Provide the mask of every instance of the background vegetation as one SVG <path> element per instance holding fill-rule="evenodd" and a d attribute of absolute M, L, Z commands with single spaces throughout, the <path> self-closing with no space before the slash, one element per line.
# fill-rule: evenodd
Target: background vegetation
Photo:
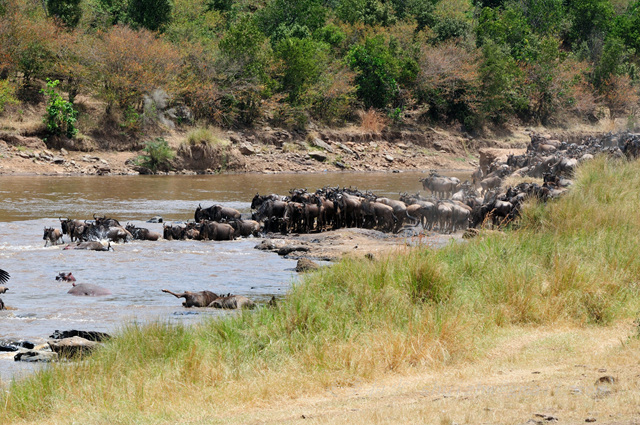
<path fill-rule="evenodd" d="M 638 277 L 640 273 L 640 214 L 636 207 L 640 199 L 640 163 L 611 161 L 601 157 L 580 167 L 574 189 L 558 201 L 545 206 L 533 203 L 526 206 L 518 229 L 486 235 L 437 250 L 426 248 L 410 249 L 373 262 L 367 259 L 343 261 L 314 273 L 295 286 L 276 308 L 264 308 L 191 327 L 155 323 L 149 326 L 130 325 L 86 361 L 55 366 L 18 382 L 0 394 L 0 422 L 39 421 L 68 424 L 70 419 L 88 423 L 141 423 L 198 422 L 215 412 L 234 411 L 236 404 L 297 396 L 306 391 L 373 378 L 380 374 L 440 365 L 480 356 L 497 331 L 544 325 L 563 326 L 602 326 L 637 317 L 640 304 Z"/>
<path fill-rule="evenodd" d="M 144 96 L 160 89 L 169 95 L 167 107 L 188 106 L 190 119 L 205 125 L 240 128 L 264 123 L 292 128 L 304 128 L 311 122 L 335 126 L 357 119 L 356 110 L 374 108 L 390 117 L 396 126 L 408 121 L 459 125 L 469 132 L 510 122 L 560 124 L 572 117 L 595 121 L 606 107 L 615 116 L 634 115 L 638 106 L 640 0 L 452 0 L 295 0 L 0 0 L 0 88 L 2 109 L 14 95 L 21 101 L 43 102 L 36 94 L 46 79 L 56 80 L 73 105 L 80 94 L 104 102 L 104 112 L 132 132 L 141 131 L 134 121 L 145 122 Z"/>

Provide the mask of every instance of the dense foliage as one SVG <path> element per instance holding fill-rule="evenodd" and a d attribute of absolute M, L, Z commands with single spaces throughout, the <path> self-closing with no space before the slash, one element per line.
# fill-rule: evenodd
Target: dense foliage
<path fill-rule="evenodd" d="M 71 103 L 79 93 L 104 101 L 106 113 L 120 119 L 128 112 L 143 113 L 143 96 L 159 88 L 171 95 L 168 106 L 185 105 L 196 119 L 225 127 L 248 127 L 260 122 L 300 128 L 312 121 L 330 125 L 341 124 L 356 117 L 355 110 L 373 108 L 388 114 L 399 125 L 408 111 L 421 122 L 459 123 L 469 130 L 511 122 L 557 124 L 572 116 L 593 120 L 606 106 L 614 116 L 630 116 L 638 107 L 638 50 L 640 46 L 640 0 L 512 0 L 506 1 L 444 0 L 266 0 L 45 0 L 0 0 L 0 80 L 6 92 L 10 87 L 22 100 L 33 91 L 24 88 L 42 88 L 46 79 L 59 80 Z"/>

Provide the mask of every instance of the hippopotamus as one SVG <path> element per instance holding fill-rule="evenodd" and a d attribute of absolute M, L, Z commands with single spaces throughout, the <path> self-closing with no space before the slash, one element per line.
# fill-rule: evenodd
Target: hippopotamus
<path fill-rule="evenodd" d="M 80 242 L 74 246 L 68 245 L 63 250 L 72 249 L 82 249 L 86 250 L 105 251 L 114 250 L 111 246 L 110 241 L 107 246 L 98 241 L 89 241 L 85 242 Z"/>
<path fill-rule="evenodd" d="M 254 302 L 244 296 L 240 295 L 229 295 L 218 298 L 208 305 L 211 307 L 225 309 L 250 309 L 255 307 Z"/>
<path fill-rule="evenodd" d="M 183 302 L 183 306 L 188 308 L 191 307 L 206 307 L 219 298 L 221 298 L 216 294 L 209 291 L 204 291 L 194 292 L 186 291 L 182 293 L 175 293 L 165 289 L 162 289 L 162 292 L 168 293 L 178 298 L 185 298 L 185 301 Z"/>
<path fill-rule="evenodd" d="M 78 296 L 102 296 L 111 295 L 111 293 L 108 289 L 100 287 L 96 285 L 90 284 L 77 284 L 73 283 L 73 287 L 66 293 Z"/>
<path fill-rule="evenodd" d="M 61 272 L 55 277 L 56 281 L 60 281 L 61 280 L 67 282 L 74 282 L 77 280 L 76 279 L 72 274 L 71 272 L 67 273 Z"/>

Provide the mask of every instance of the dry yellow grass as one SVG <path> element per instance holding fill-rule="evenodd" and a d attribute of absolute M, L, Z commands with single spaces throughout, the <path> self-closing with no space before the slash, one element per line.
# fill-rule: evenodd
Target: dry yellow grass
<path fill-rule="evenodd" d="M 372 108 L 366 111 L 358 110 L 358 115 L 361 120 L 360 128 L 362 131 L 369 132 L 379 133 L 386 127 L 388 120 L 382 113 Z"/>

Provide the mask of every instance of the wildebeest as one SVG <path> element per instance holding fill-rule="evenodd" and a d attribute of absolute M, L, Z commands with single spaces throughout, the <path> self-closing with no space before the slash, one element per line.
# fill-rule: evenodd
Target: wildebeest
<path fill-rule="evenodd" d="M 65 250 L 72 249 L 87 250 L 102 251 L 106 251 L 113 250 L 110 241 L 106 246 L 102 243 L 98 241 L 88 241 L 86 242 L 80 242 L 75 245 L 76 246 L 68 245 L 63 249 Z"/>
<path fill-rule="evenodd" d="M 424 190 L 429 190 L 435 195 L 441 198 L 449 196 L 457 190 L 460 180 L 456 178 L 452 177 L 446 177 L 435 174 L 437 173 L 432 172 L 429 177 L 420 180 L 422 183 Z"/>
<path fill-rule="evenodd" d="M 254 236 L 258 236 L 261 229 L 261 225 L 257 221 L 251 220 L 233 220 L 228 222 L 234 229 L 234 235 L 243 237 Z"/>
<path fill-rule="evenodd" d="M 9 289 L 9 288 L 2 286 L 0 286 L 0 294 L 2 294 L 6 293 Z"/>
<path fill-rule="evenodd" d="M 87 226 L 87 223 L 81 220 L 65 219 L 60 218 L 62 233 L 66 234 L 70 237 L 71 243 L 75 240 L 82 240 L 82 236 Z"/>
<path fill-rule="evenodd" d="M 44 230 L 43 240 L 45 240 L 45 247 L 50 243 L 53 245 L 61 244 L 64 243 L 62 232 L 58 229 L 54 229 L 53 227 L 45 227 Z"/>
<path fill-rule="evenodd" d="M 125 228 L 132 236 L 134 239 L 139 240 L 157 241 L 161 236 L 158 232 L 153 232 L 146 228 L 141 228 L 134 225 L 128 223 Z"/>
<path fill-rule="evenodd" d="M 71 272 L 67 273 L 61 272 L 55 277 L 56 281 L 60 281 L 61 280 L 67 282 L 74 282 L 77 280 L 76 279 L 72 274 Z"/>
<path fill-rule="evenodd" d="M 196 210 L 194 216 L 195 222 L 198 223 L 203 220 L 218 221 L 224 220 L 241 219 L 241 213 L 237 210 L 232 208 L 226 207 L 219 205 L 214 205 L 207 208 L 202 208 L 200 204 Z"/>
<path fill-rule="evenodd" d="M 184 238 L 185 233 L 186 229 L 186 225 L 182 224 L 177 224 L 173 225 L 169 224 L 165 224 L 163 227 L 163 238 L 167 240 L 180 240 Z"/>
<path fill-rule="evenodd" d="M 228 294 L 227 296 L 222 296 L 218 298 L 208 305 L 211 307 L 223 309 L 250 309 L 255 307 L 255 303 L 246 297 L 241 295 L 232 295 Z"/>
<path fill-rule="evenodd" d="M 73 283 L 73 287 L 66 293 L 77 296 L 104 296 L 111 295 L 111 293 L 108 289 L 92 284 L 77 284 Z"/>
<path fill-rule="evenodd" d="M 224 223 L 220 223 L 213 221 L 204 220 L 201 224 L 200 237 L 204 240 L 212 240 L 216 241 L 229 240 L 233 240 L 235 235 L 234 228 L 230 224 Z"/>
<path fill-rule="evenodd" d="M 210 291 L 204 291 L 194 292 L 186 291 L 182 293 L 176 293 L 162 288 L 162 292 L 167 293 L 173 295 L 178 298 L 185 298 L 185 301 L 183 302 L 183 306 L 188 308 L 193 307 L 205 307 L 209 306 L 212 302 L 219 298 L 218 295 Z"/>

